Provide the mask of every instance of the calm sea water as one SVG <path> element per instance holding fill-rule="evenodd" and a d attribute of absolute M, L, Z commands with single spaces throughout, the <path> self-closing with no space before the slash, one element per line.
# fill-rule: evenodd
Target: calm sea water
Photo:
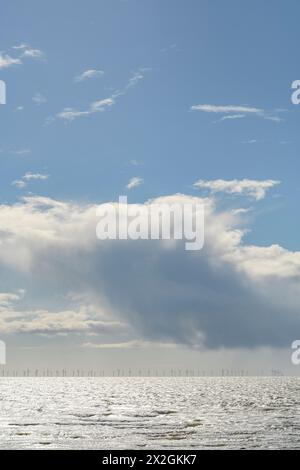
<path fill-rule="evenodd" d="M 0 449 L 37 449 L 41 448 L 60 449 L 175 449 L 236 448 L 300 448 L 300 379 L 290 378 L 18 378 L 0 378 Z"/>

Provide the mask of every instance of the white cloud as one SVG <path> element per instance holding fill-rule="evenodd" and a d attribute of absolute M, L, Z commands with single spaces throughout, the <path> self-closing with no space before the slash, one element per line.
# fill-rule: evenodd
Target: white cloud
<path fill-rule="evenodd" d="M 138 166 L 142 164 L 142 162 L 135 159 L 131 159 L 129 162 L 130 165 L 134 166 Z"/>
<path fill-rule="evenodd" d="M 26 182 L 22 180 L 14 180 L 11 184 L 19 189 L 24 189 L 22 188 L 26 187 Z"/>
<path fill-rule="evenodd" d="M 42 174 L 38 173 L 33 173 L 27 172 L 23 177 L 23 179 L 27 181 L 34 180 L 45 180 L 49 178 L 49 175 Z"/>
<path fill-rule="evenodd" d="M 72 121 L 77 118 L 90 115 L 95 113 L 102 112 L 103 112 L 108 108 L 115 104 L 115 103 L 114 99 L 110 97 L 105 99 L 96 101 L 90 104 L 89 108 L 86 110 L 77 110 L 73 108 L 65 108 L 64 110 L 57 114 L 57 118 L 62 119 L 66 121 Z"/>
<path fill-rule="evenodd" d="M 25 48 L 23 53 L 22 56 L 22 57 L 26 58 L 39 59 L 43 59 L 45 55 L 44 56 L 44 52 L 39 49 L 35 49 L 31 48 L 28 45 L 28 48 Z"/>
<path fill-rule="evenodd" d="M 199 180 L 193 185 L 197 188 L 202 189 L 207 189 L 214 193 L 223 192 L 236 195 L 245 195 L 253 198 L 257 200 L 257 201 L 263 199 L 265 196 L 267 191 L 280 183 L 280 181 L 272 180 L 261 180 L 263 181 L 246 179 L 240 180 L 235 179 L 233 180 L 225 180 L 219 179 L 217 180 L 212 180 L 208 181 L 204 180 Z"/>
<path fill-rule="evenodd" d="M 129 181 L 127 185 L 126 186 L 127 189 L 132 189 L 139 186 L 143 183 L 144 180 L 140 177 L 132 177 Z"/>
<path fill-rule="evenodd" d="M 22 61 L 18 58 L 13 58 L 10 56 L 6 54 L 0 54 L 0 70 L 2 69 L 9 68 L 9 67 L 22 64 Z"/>
<path fill-rule="evenodd" d="M 126 86 L 127 89 L 133 87 L 137 85 L 139 81 L 143 80 L 144 76 L 144 75 L 140 69 L 139 71 L 135 72 L 131 78 L 129 80 Z"/>
<path fill-rule="evenodd" d="M 30 47 L 25 43 L 21 43 L 21 44 L 17 46 L 13 46 L 13 49 L 18 50 L 22 50 L 27 49 Z"/>
<path fill-rule="evenodd" d="M 64 109 L 56 115 L 56 118 L 64 120 L 69 122 L 81 117 L 88 116 L 92 115 L 92 114 L 105 111 L 107 108 L 115 104 L 117 99 L 118 98 L 126 93 L 128 89 L 134 87 L 138 82 L 144 78 L 143 72 L 147 69 L 141 69 L 133 75 L 129 80 L 125 86 L 123 90 L 117 90 L 108 98 L 92 102 L 87 109 L 81 110 L 74 108 L 69 107 Z M 47 123 L 53 122 L 48 117 Z"/>
<path fill-rule="evenodd" d="M 278 123 L 284 120 L 275 114 L 279 111 L 278 110 L 271 113 L 261 108 L 255 107 L 244 106 L 236 105 L 227 105 L 201 104 L 197 104 L 199 105 L 194 105 L 189 108 L 193 111 L 198 111 L 208 113 L 220 114 L 231 115 L 231 117 L 224 116 L 221 120 L 232 119 L 236 119 L 244 117 L 247 115 L 260 117 L 264 119 L 273 121 Z"/>
<path fill-rule="evenodd" d="M 228 113 L 255 114 L 259 114 L 263 113 L 263 109 L 257 108 L 256 107 L 238 106 L 233 105 L 223 106 L 208 104 L 198 104 L 200 105 L 195 105 L 191 106 L 191 110 L 202 111 L 202 112 L 213 113 L 220 113 L 224 114 Z"/>
<path fill-rule="evenodd" d="M 251 139 L 249 140 L 241 142 L 244 144 L 251 144 L 249 145 L 253 144 L 258 143 L 258 140 L 254 139 Z"/>
<path fill-rule="evenodd" d="M 43 181 L 48 179 L 49 177 L 49 175 L 42 174 L 38 173 L 32 173 L 28 172 L 21 178 L 23 179 L 16 180 L 12 182 L 12 185 L 16 186 L 17 188 L 22 189 L 27 186 L 28 182 L 32 180 L 41 180 Z"/>
<path fill-rule="evenodd" d="M 241 119 L 245 118 L 245 114 L 231 114 L 233 115 L 228 115 L 224 116 L 220 119 L 218 119 L 220 120 L 215 122 L 221 122 L 227 120 L 232 120 Z"/>
<path fill-rule="evenodd" d="M 92 78 L 97 78 L 101 77 L 104 73 L 102 70 L 90 69 L 83 72 L 83 73 L 75 77 L 75 81 L 77 82 L 81 82 Z"/>
<path fill-rule="evenodd" d="M 19 46 L 15 46 L 12 48 L 16 51 L 20 51 L 18 57 L 12 57 L 8 54 L 4 53 L 0 53 L 0 70 L 14 66 L 23 64 L 23 59 L 43 59 L 46 55 L 39 49 L 34 49 L 26 44 L 21 44 Z"/>
<path fill-rule="evenodd" d="M 22 309 L 16 305 L 21 301 L 25 294 L 24 290 L 20 290 L 16 293 L 0 293 L 0 334 L 8 334 L 21 333 L 32 334 L 53 335 L 71 333 L 83 333 L 88 334 L 93 331 L 102 332 L 110 332 L 116 330 L 120 330 L 124 326 L 119 322 L 110 320 L 104 317 L 102 313 L 94 306 L 82 306 L 75 310 L 71 310 L 52 311 L 44 309 L 34 310 Z"/>

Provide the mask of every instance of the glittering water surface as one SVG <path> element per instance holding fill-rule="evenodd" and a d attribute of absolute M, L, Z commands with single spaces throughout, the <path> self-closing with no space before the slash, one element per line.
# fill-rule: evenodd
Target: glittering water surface
<path fill-rule="evenodd" d="M 291 378 L 20 378 L 0 378 L 0 449 L 6 448 L 123 449 L 153 448 L 166 449 L 239 448 L 300 448 L 300 379 Z"/>

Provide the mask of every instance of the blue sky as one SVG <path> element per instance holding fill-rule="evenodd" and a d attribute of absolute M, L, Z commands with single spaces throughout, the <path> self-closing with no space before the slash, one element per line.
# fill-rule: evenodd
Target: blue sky
<path fill-rule="evenodd" d="M 215 194 L 220 208 L 239 207 L 251 209 L 248 216 L 251 226 L 243 238 L 245 244 L 267 247 L 275 243 L 291 252 L 299 250 L 299 124 L 300 110 L 291 103 L 291 83 L 299 77 L 298 47 L 300 6 L 298 1 L 273 0 L 269 5 L 257 0 L 242 2 L 235 0 L 170 0 L 52 1 L 44 2 L 15 0 L 1 4 L 0 53 L 5 60 L 12 59 L 20 63 L 0 66 L 0 78 L 7 84 L 7 104 L 0 107 L 1 131 L 1 203 L 13 207 L 27 195 L 45 196 L 55 200 L 88 204 L 116 200 L 121 194 L 128 194 L 130 202 L 143 202 L 151 198 L 179 193 L 202 197 L 211 193 L 193 186 L 196 181 L 231 180 L 280 181 L 261 200 L 220 192 Z M 134 177 L 138 178 L 131 189 L 126 187 Z M 72 119 L 65 114 L 68 107 L 74 115 Z M 30 275 L 23 283 L 30 284 Z M 36 294 L 30 300 L 36 302 Z"/>
<path fill-rule="evenodd" d="M 299 186 L 297 169 L 299 112 L 290 102 L 290 84 L 297 76 L 298 3 L 275 1 L 267 9 L 258 1 L 241 4 L 237 1 L 200 1 L 151 2 L 131 1 L 50 2 L 8 2 L 2 7 L 1 48 L 15 58 L 18 54 L 12 47 L 25 43 L 44 52 L 46 60 L 28 60 L 22 65 L 1 70 L 1 76 L 8 84 L 8 105 L 1 108 L 1 125 L 2 199 L 9 201 L 19 198 L 21 192 L 10 184 L 28 171 L 51 174 L 49 181 L 32 184 L 28 190 L 53 197 L 96 201 L 116 198 L 132 176 L 139 175 L 145 182 L 130 195 L 132 201 L 175 192 L 189 192 L 196 179 L 234 178 L 273 179 L 282 181 L 276 200 L 272 199 L 264 205 L 250 240 L 263 243 L 276 241 L 292 249 L 299 248 L 297 232 Z M 214 123 L 219 117 L 190 111 L 190 107 L 199 103 L 246 105 L 270 110 L 285 109 L 280 115 L 285 121 L 278 123 L 256 118 L 240 119 Z M 145 69 L 142 80 L 106 111 L 66 124 L 58 120 L 45 126 L 46 119 L 55 115 L 66 107 L 85 109 L 91 102 L 109 97 L 114 90 L 124 88 L 132 76 L 141 69 Z M 101 77 L 75 83 L 74 78 L 89 69 L 96 69 L 105 72 Z M 48 101 L 38 107 L 31 99 L 39 92 Z M 21 157 L 9 153 L 28 148 L 31 154 Z M 130 164 L 133 159 L 140 163 L 137 168 Z M 18 106 L 25 106 L 22 112 L 14 111 Z"/>

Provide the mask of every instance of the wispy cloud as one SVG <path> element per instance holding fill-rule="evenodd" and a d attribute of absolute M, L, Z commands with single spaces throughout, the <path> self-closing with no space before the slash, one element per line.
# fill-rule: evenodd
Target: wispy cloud
<path fill-rule="evenodd" d="M 3 69 L 22 64 L 22 61 L 18 58 L 14 58 L 7 54 L 0 54 L 0 70 Z"/>
<path fill-rule="evenodd" d="M 139 70 L 133 74 L 133 75 L 129 80 L 126 86 L 126 89 L 128 89 L 132 87 L 136 86 L 139 81 L 143 80 L 144 76 L 144 75 L 142 72 L 146 69 L 141 69 Z"/>
<path fill-rule="evenodd" d="M 11 184 L 19 189 L 22 189 L 27 186 L 28 182 L 29 182 L 32 180 L 47 180 L 49 177 L 49 175 L 39 173 L 35 173 L 27 172 L 22 178 L 18 180 L 14 180 Z"/>
<path fill-rule="evenodd" d="M 20 179 L 21 180 L 16 180 L 12 181 L 11 185 L 17 187 L 19 189 L 24 189 L 22 188 L 26 187 L 26 182 Z"/>
<path fill-rule="evenodd" d="M 142 162 L 138 160 L 134 159 L 131 159 L 128 163 L 133 166 L 138 166 L 142 165 Z"/>
<path fill-rule="evenodd" d="M 28 48 L 29 46 L 27 44 L 23 43 L 20 44 L 16 46 L 13 46 L 12 49 L 19 50 L 23 50 Z"/>
<path fill-rule="evenodd" d="M 29 155 L 31 152 L 32 151 L 28 148 L 23 148 L 25 149 L 12 150 L 11 149 L 10 154 L 21 156 Z"/>
<path fill-rule="evenodd" d="M 75 77 L 75 82 L 80 82 L 93 78 L 97 78 L 101 77 L 104 73 L 102 70 L 90 69 L 88 69 L 81 74 Z"/>
<path fill-rule="evenodd" d="M 254 139 L 251 139 L 249 140 L 241 142 L 244 144 L 247 144 L 252 145 L 258 143 L 258 140 Z"/>
<path fill-rule="evenodd" d="M 178 44 L 174 43 L 170 45 L 160 49 L 160 52 L 164 53 L 169 51 L 174 50 L 178 51 L 179 49 L 178 50 L 177 45 Z"/>
<path fill-rule="evenodd" d="M 34 49 L 29 47 L 25 49 L 22 55 L 22 57 L 27 58 L 37 59 L 41 59 L 45 58 L 45 56 L 44 52 L 39 49 Z"/>
<path fill-rule="evenodd" d="M 37 94 L 36 92 L 32 98 L 33 102 L 37 105 L 39 106 L 47 102 L 47 98 L 45 96 L 38 92 Z"/>
<path fill-rule="evenodd" d="M 49 175 L 47 175 L 39 173 L 33 173 L 27 172 L 23 177 L 23 179 L 27 181 L 34 180 L 47 180 L 49 177 Z"/>
<path fill-rule="evenodd" d="M 244 114 L 233 114 L 231 115 L 226 115 L 219 119 L 220 120 L 214 121 L 217 122 L 221 122 L 226 120 L 230 120 L 241 119 L 245 118 L 247 116 Z"/>
<path fill-rule="evenodd" d="M 213 113 L 220 113 L 224 114 L 229 113 L 257 114 L 263 112 L 263 109 L 258 108 L 254 107 L 239 106 L 231 105 L 223 106 L 208 104 L 198 104 L 200 105 L 195 105 L 191 106 L 191 110 L 202 111 L 202 112 Z"/>
<path fill-rule="evenodd" d="M 115 100 L 112 97 L 97 101 L 90 104 L 89 108 L 85 110 L 79 110 L 72 108 L 64 108 L 61 112 L 56 115 L 57 118 L 62 119 L 66 121 L 72 121 L 77 118 L 90 115 L 96 113 L 100 112 L 104 112 L 107 108 L 115 104 Z"/>
<path fill-rule="evenodd" d="M 143 72 L 147 69 L 139 69 L 128 81 L 124 88 L 120 90 L 116 90 L 110 97 L 100 100 L 92 102 L 87 109 L 80 110 L 75 108 L 69 107 L 65 108 L 60 112 L 56 116 L 56 118 L 71 122 L 76 119 L 81 117 L 88 116 L 104 111 L 116 103 L 116 101 L 120 96 L 125 95 L 128 89 L 134 87 L 138 82 L 144 78 Z M 54 119 L 48 118 L 47 123 L 51 123 Z"/>
<path fill-rule="evenodd" d="M 263 199 L 265 196 L 267 191 L 280 183 L 280 181 L 272 180 L 251 180 L 247 179 L 239 180 L 236 179 L 232 180 L 228 180 L 219 179 L 215 180 L 198 180 L 193 186 L 199 189 L 207 189 L 213 193 L 224 192 L 229 194 L 238 195 L 244 195 L 253 198 L 258 201 Z"/>
<path fill-rule="evenodd" d="M 197 104 L 199 105 L 194 105 L 189 108 L 193 111 L 198 111 L 208 113 L 221 114 L 226 115 L 220 120 L 231 119 L 238 119 L 247 116 L 255 116 L 259 117 L 276 122 L 281 122 L 284 120 L 282 118 L 276 115 L 277 111 L 271 112 L 265 110 L 261 108 L 255 107 L 244 106 L 236 105 L 227 105 L 201 104 Z"/>
<path fill-rule="evenodd" d="M 6 53 L 0 53 L 0 70 L 14 66 L 23 64 L 23 59 L 45 59 L 45 53 L 39 49 L 35 49 L 24 43 L 17 46 L 13 46 L 13 50 L 18 51 L 18 57 L 13 57 Z"/>
<path fill-rule="evenodd" d="M 132 189 L 141 185 L 144 181 L 141 177 L 132 177 L 129 181 L 127 185 L 126 186 L 127 189 Z"/>

